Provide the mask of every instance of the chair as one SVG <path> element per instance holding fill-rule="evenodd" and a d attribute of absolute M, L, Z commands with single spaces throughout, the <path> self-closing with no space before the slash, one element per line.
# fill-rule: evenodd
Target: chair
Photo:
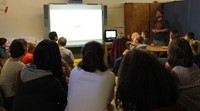
<path fill-rule="evenodd" d="M 0 104 L 1 106 L 5 106 L 5 104 L 6 98 L 2 88 L 0 84 Z"/>
<path fill-rule="evenodd" d="M 112 48 L 110 54 L 110 61 L 111 65 L 113 65 L 115 60 L 119 57 L 122 56 L 123 51 L 126 49 L 126 44 L 125 46 L 126 40 L 125 42 L 123 38 L 118 38 L 116 39 L 112 42 Z"/>

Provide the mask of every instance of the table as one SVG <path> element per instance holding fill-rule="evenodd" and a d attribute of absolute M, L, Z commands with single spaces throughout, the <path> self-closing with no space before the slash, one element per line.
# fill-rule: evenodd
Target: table
<path fill-rule="evenodd" d="M 163 48 L 163 46 L 147 46 L 146 49 L 147 51 L 154 52 L 167 52 L 168 50 L 168 48 Z"/>

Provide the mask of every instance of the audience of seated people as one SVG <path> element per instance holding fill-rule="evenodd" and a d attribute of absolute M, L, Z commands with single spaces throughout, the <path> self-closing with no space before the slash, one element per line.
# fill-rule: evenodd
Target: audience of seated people
<path fill-rule="evenodd" d="M 192 50 L 188 42 L 182 38 L 179 38 L 171 43 L 169 50 L 168 62 L 166 64 L 166 68 L 171 69 L 173 73 L 174 77 L 176 77 L 178 87 L 180 96 L 178 100 L 178 102 L 181 106 L 181 108 L 187 111 L 200 111 L 200 70 L 196 64 L 194 64 L 194 58 Z"/>
<path fill-rule="evenodd" d="M 74 60 L 74 56 L 72 52 L 70 52 L 72 51 L 66 48 L 65 47 L 67 42 L 66 38 L 62 37 L 61 36 L 58 40 L 58 43 L 61 55 L 62 59 L 63 59 L 68 63 L 71 68 L 73 68 Z"/>
<path fill-rule="evenodd" d="M 35 49 L 36 45 L 36 43 L 30 42 L 28 44 L 28 50 L 24 57 L 23 57 L 22 61 L 24 64 L 28 64 L 33 63 L 33 53 Z"/>
<path fill-rule="evenodd" d="M 21 73 L 20 74 L 17 78 L 16 87 L 16 94 L 13 106 L 13 110 L 11 111 L 64 111 L 65 107 L 67 103 L 67 91 L 68 87 L 66 82 L 65 77 L 62 71 L 62 64 L 65 65 L 67 64 L 62 62 L 64 61 L 61 61 L 61 57 L 57 43 L 54 42 L 49 40 L 42 40 L 37 46 L 34 52 L 33 60 L 33 64 L 29 64 L 26 68 L 22 69 Z"/>
<path fill-rule="evenodd" d="M 14 39 L 9 48 L 10 56 L 6 49 L 7 40 L 4 38 L 0 38 L 0 58 L 8 58 L 1 71 L 0 80 L 0 86 L 5 94 L 6 100 L 4 104 L 5 111 L 77 111 L 87 110 L 88 111 L 97 111 L 95 110 L 105 111 L 108 104 L 114 99 L 115 73 L 119 78 L 117 88 L 115 103 L 117 108 L 123 108 L 124 111 L 169 111 L 200 111 L 200 77 L 200 42 L 194 38 L 194 33 L 189 32 L 181 39 L 177 30 L 171 30 L 169 37 L 170 37 L 168 46 L 163 46 L 163 48 L 168 48 L 168 58 L 156 58 L 152 54 L 145 51 L 146 46 L 151 44 L 148 31 L 142 31 L 141 36 L 136 32 L 132 34 L 130 46 L 123 53 L 120 57 L 116 59 L 112 71 L 109 71 L 104 62 L 104 50 L 102 45 L 95 41 L 91 41 L 85 44 L 82 50 L 82 60 L 77 67 L 73 67 L 74 59 L 73 53 L 69 49 L 65 48 L 67 41 L 63 36 L 58 39 L 57 33 L 54 31 L 49 33 L 49 38 L 52 40 L 43 40 L 36 48 L 36 44 L 32 43 L 28 43 L 28 53 L 27 50 L 27 42 L 23 39 Z M 54 41 L 58 41 L 58 45 L 54 42 Z M 165 63 L 165 67 L 161 65 Z M 61 69 L 64 68 L 65 72 Z"/>
<path fill-rule="evenodd" d="M 65 111 L 106 111 L 107 106 L 112 100 L 114 96 L 115 77 L 113 73 L 109 71 L 104 62 L 104 50 L 102 45 L 98 42 L 94 41 L 89 41 L 91 42 L 86 43 L 83 48 L 82 51 L 82 60 L 78 65 L 78 66 L 74 68 L 71 72 L 69 81 L 68 98 L 67 96 L 68 103 L 66 107 Z"/>
<path fill-rule="evenodd" d="M 2 71 L 1 69 L 0 82 L 1 88 L 2 88 L 6 98 L 4 102 L 4 107 L 6 110 L 7 111 L 11 111 L 12 109 L 13 101 L 15 97 L 16 93 L 16 84 L 15 84 L 17 76 L 21 70 L 22 69 L 25 67 L 26 67 L 24 63 L 21 62 L 22 59 L 25 54 L 26 54 L 27 50 L 27 42 L 23 39 L 17 39 L 13 40 L 9 48 L 10 52 L 10 57 L 3 66 Z"/>
<path fill-rule="evenodd" d="M 172 75 L 169 70 L 165 69 L 164 65 L 160 64 L 160 62 L 158 62 L 157 58 L 149 53 L 143 50 L 137 49 L 133 49 L 127 53 L 122 62 L 121 67 L 119 71 L 119 78 L 117 87 L 116 98 L 115 102 L 116 104 L 117 109 L 118 108 L 122 107 L 124 111 L 180 111 L 179 106 L 177 103 L 178 94 L 177 87 L 174 77 Z"/>
<path fill-rule="evenodd" d="M 7 43 L 7 39 L 5 38 L 0 38 L 0 58 L 8 58 L 9 56 L 9 54 L 6 50 Z"/>

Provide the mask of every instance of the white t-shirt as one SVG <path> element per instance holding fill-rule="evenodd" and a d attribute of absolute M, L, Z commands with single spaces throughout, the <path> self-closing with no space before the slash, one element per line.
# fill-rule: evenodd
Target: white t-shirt
<path fill-rule="evenodd" d="M 70 76 L 68 94 L 68 103 L 66 108 L 65 111 L 106 111 L 107 103 L 108 105 L 110 101 L 109 100 L 113 94 L 114 87 L 115 83 L 115 78 L 114 74 L 110 71 L 100 72 L 102 71 L 96 71 L 95 73 L 87 72 L 82 69 L 78 67 L 75 67 L 71 72 Z"/>
<path fill-rule="evenodd" d="M 11 61 L 9 58 L 4 65 L 1 71 L 0 80 L 0 84 L 4 92 L 6 97 L 10 97 L 15 95 L 15 84 L 17 76 L 17 74 L 24 66 L 25 68 L 25 64 L 20 61 Z"/>

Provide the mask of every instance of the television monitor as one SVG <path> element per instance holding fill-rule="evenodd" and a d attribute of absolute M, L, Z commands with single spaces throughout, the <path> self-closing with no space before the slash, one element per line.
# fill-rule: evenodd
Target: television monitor
<path fill-rule="evenodd" d="M 110 42 L 108 41 L 113 41 L 117 36 L 117 30 L 111 29 L 109 30 L 105 30 L 105 41 Z"/>

